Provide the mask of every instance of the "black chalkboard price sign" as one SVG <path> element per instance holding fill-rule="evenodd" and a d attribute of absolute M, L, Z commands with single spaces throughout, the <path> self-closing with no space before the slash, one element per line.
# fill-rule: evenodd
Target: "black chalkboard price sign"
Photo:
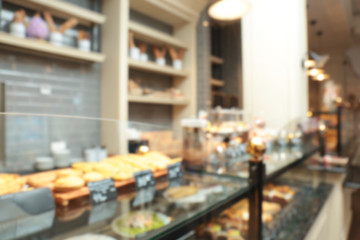
<path fill-rule="evenodd" d="M 181 162 L 178 162 L 174 164 L 168 165 L 167 170 L 168 168 L 168 177 L 170 180 L 173 179 L 179 178 L 183 176 L 182 168 L 181 166 Z"/>
<path fill-rule="evenodd" d="M 94 205 L 98 204 L 112 200 L 117 199 L 117 191 L 115 186 L 114 185 L 114 181 L 111 179 L 105 179 L 105 180 L 94 182 L 90 182 L 88 183 L 88 187 L 90 191 L 90 195 L 92 204 Z"/>
<path fill-rule="evenodd" d="M 143 188 L 155 185 L 155 180 L 153 174 L 151 170 L 145 170 L 143 171 L 135 172 L 134 175 L 135 181 L 135 185 L 137 189 Z"/>

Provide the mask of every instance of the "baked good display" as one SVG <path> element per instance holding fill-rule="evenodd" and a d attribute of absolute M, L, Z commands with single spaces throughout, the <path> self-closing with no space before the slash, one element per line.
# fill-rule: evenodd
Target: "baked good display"
<path fill-rule="evenodd" d="M 56 177 L 58 178 L 70 176 L 80 176 L 84 173 L 82 171 L 74 169 L 62 169 L 64 170 L 60 170 L 56 172 Z"/>
<path fill-rule="evenodd" d="M 291 201 L 293 198 L 296 192 L 294 189 L 288 186 L 284 185 L 279 185 L 267 184 L 264 189 L 263 192 L 264 199 L 271 201 L 277 202 L 283 205 Z"/>
<path fill-rule="evenodd" d="M 94 234 L 86 233 L 88 234 L 79 235 L 81 236 L 76 236 L 64 239 L 67 240 L 115 240 L 115 238 L 104 235 L 98 234 Z"/>
<path fill-rule="evenodd" d="M 17 174 L 12 174 L 2 173 L 4 174 L 0 174 L 0 183 L 4 183 L 9 182 L 18 178 L 20 176 Z"/>
<path fill-rule="evenodd" d="M 81 177 L 77 176 L 67 176 L 65 177 L 61 177 L 56 180 L 54 184 L 54 190 L 59 192 L 68 191 L 72 191 L 81 188 L 85 185 L 85 182 Z"/>
<path fill-rule="evenodd" d="M 94 163 L 90 162 L 79 162 L 72 164 L 72 168 L 75 169 L 85 172 L 89 172 L 93 171 L 94 167 Z"/>
<path fill-rule="evenodd" d="M 94 172 L 94 171 L 92 172 L 88 172 L 83 175 L 83 178 L 86 183 L 89 182 L 99 181 L 105 179 L 104 175 L 98 172 Z"/>
<path fill-rule="evenodd" d="M 218 217 L 213 219 L 208 223 L 198 228 L 196 232 L 197 239 L 225 239 L 229 240 L 242 239 L 248 235 L 249 227 L 248 229 L 250 216 L 249 211 L 249 203 L 248 199 L 243 199 L 221 213 Z M 262 203 L 262 221 L 266 227 L 272 226 L 273 222 L 278 220 L 273 219 L 282 215 L 286 209 L 282 210 L 294 197 L 297 190 L 294 188 L 287 185 L 283 185 L 267 184 L 264 188 L 264 199 Z M 278 201 L 282 199 L 282 203 Z M 279 213 L 283 210 L 282 214 Z"/>
<path fill-rule="evenodd" d="M 195 186 L 178 186 L 180 187 L 175 187 L 167 189 L 165 192 L 165 196 L 171 200 L 178 200 L 195 194 L 198 192 L 198 188 Z"/>
<path fill-rule="evenodd" d="M 214 222 L 216 221 L 212 221 L 205 226 L 201 226 L 201 227 L 197 229 L 196 235 L 196 239 L 203 240 L 244 240 L 243 236 L 241 235 L 241 231 L 236 228 L 231 228 L 227 229 L 222 227 L 221 224 Z"/>
<path fill-rule="evenodd" d="M 150 231 L 155 230 L 164 226 L 171 221 L 170 217 L 160 213 L 149 211 L 140 211 L 136 212 L 132 212 L 114 219 L 112 223 L 112 227 L 113 231 L 122 236 L 128 238 L 132 238 Z"/>
<path fill-rule="evenodd" d="M 100 181 L 107 178 L 111 178 L 116 181 L 120 181 L 133 179 L 135 172 L 139 171 L 148 170 L 157 171 L 166 169 L 168 165 L 176 162 L 165 155 L 158 152 L 147 152 L 149 153 L 137 154 L 132 154 L 115 156 L 104 159 L 99 162 L 78 162 L 73 164 L 71 168 L 50 171 L 29 175 L 25 177 L 21 177 L 16 174 L 0 174 L 0 194 L 6 194 L 37 188 L 47 187 L 56 192 L 55 197 L 56 201 L 64 206 L 69 203 L 69 200 L 85 196 L 88 194 L 87 191 L 80 191 L 79 194 L 63 195 L 68 192 L 82 189 L 89 182 Z M 164 175 L 167 173 L 164 170 Z"/>
<path fill-rule="evenodd" d="M 226 210 L 222 213 L 223 220 L 225 221 L 224 223 L 227 227 L 234 226 L 235 226 L 240 223 L 249 221 L 249 203 L 247 199 L 244 199 L 234 205 Z M 273 215 L 280 211 L 281 207 L 280 204 L 263 201 L 262 206 L 263 211 L 262 212 L 262 221 L 265 223 L 269 222 L 273 219 Z"/>
<path fill-rule="evenodd" d="M 100 162 L 88 164 L 84 163 L 77 163 L 73 164 L 72 168 L 86 172 L 90 170 L 94 172 L 98 172 L 102 174 L 105 178 L 111 178 L 115 180 L 124 180 L 132 178 L 135 172 L 149 169 L 153 171 L 163 170 L 167 168 L 168 165 L 173 163 L 174 161 L 165 155 L 158 152 L 151 152 L 143 154 L 131 154 L 119 156 L 115 156 L 111 157 L 105 159 Z"/>
<path fill-rule="evenodd" d="M 44 172 L 46 173 L 40 173 L 33 176 L 28 177 L 27 179 L 27 183 L 31 186 L 37 188 L 45 187 L 49 187 L 52 188 L 53 186 L 54 181 L 56 180 L 56 176 L 57 176 L 55 172 L 49 172 L 51 173 Z"/>
<path fill-rule="evenodd" d="M 24 190 L 24 187 L 26 183 L 26 178 L 20 176 L 16 174 L 0 174 L 0 195 L 15 193 Z"/>

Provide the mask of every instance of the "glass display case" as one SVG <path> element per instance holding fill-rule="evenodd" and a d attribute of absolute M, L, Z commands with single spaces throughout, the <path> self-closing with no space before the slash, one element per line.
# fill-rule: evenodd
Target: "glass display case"
<path fill-rule="evenodd" d="M 123 154 L 121 144 L 115 140 L 118 134 L 132 134 L 133 138 L 143 141 L 145 137 L 154 136 L 168 130 L 161 127 L 136 123 L 124 123 L 112 120 L 56 116 L 13 114 L 2 114 L 2 118 L 7 130 L 4 135 L 2 166 L 0 170 L 0 235 L 2 239 L 93 239 L 144 239 L 247 239 L 249 235 L 250 223 L 253 217 L 249 210 L 249 198 L 256 186 L 249 176 L 249 155 L 244 153 L 221 166 L 221 171 L 209 162 L 203 170 L 194 170 L 179 166 L 179 156 L 174 155 L 170 158 L 158 152 L 153 142 L 149 151 L 145 148 L 137 149 L 133 155 Z M 331 186 L 322 182 L 322 178 L 303 166 L 303 162 L 322 149 L 317 134 L 303 135 L 301 145 L 274 146 L 265 153 L 266 173 L 264 179 L 263 204 L 263 239 L 289 239 L 289 236 L 303 236 L 311 226 L 311 221 L 320 209 L 330 191 Z M 63 177 L 72 177 L 71 183 L 77 182 L 79 178 L 85 179 L 85 174 L 93 172 L 92 178 L 101 173 L 103 177 L 97 181 L 87 180 L 78 186 L 67 188 L 59 188 L 57 184 L 64 184 Z M 163 166 L 157 166 L 154 162 L 164 162 Z M 85 169 L 91 166 L 91 172 Z"/>

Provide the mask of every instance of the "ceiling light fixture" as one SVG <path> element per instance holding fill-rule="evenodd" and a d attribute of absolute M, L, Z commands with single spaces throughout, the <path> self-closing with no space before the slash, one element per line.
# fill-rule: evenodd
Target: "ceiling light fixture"
<path fill-rule="evenodd" d="M 314 77 L 315 77 L 319 74 L 325 72 L 321 69 L 315 68 L 311 68 L 313 69 L 308 70 L 308 75 Z"/>
<path fill-rule="evenodd" d="M 329 78 L 329 75 L 328 74 L 320 73 L 315 77 L 312 79 L 319 81 L 323 81 Z"/>
<path fill-rule="evenodd" d="M 230 21 L 237 20 L 244 16 L 250 9 L 250 5 L 247 1 L 243 0 L 221 0 L 212 4 L 209 8 L 208 12 L 210 16 L 214 19 L 222 21 Z"/>
<path fill-rule="evenodd" d="M 315 67 L 316 63 L 314 60 L 313 60 L 307 59 L 309 60 L 305 60 L 304 63 L 304 67 L 307 68 L 311 68 Z"/>

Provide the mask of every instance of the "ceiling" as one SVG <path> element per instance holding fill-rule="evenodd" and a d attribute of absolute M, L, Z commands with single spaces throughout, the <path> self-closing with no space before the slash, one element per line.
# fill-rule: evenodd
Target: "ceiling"
<path fill-rule="evenodd" d="M 351 12 L 355 15 L 360 15 L 360 0 L 351 0 L 352 9 L 353 11 Z"/>
<path fill-rule="evenodd" d="M 360 43 L 360 0 L 307 0 L 308 14 L 308 27 L 309 49 L 317 51 L 321 53 L 336 50 L 343 50 L 354 44 Z M 323 35 L 319 36 L 319 31 L 321 31 Z"/>
<path fill-rule="evenodd" d="M 309 49 L 317 51 L 321 53 L 322 52 L 334 49 L 343 49 L 347 47 L 350 43 L 350 30 L 348 26 L 345 9 L 345 8 L 342 2 L 346 0 L 308 0 L 308 27 Z M 316 35 L 321 30 L 323 34 L 320 36 Z M 310 23 L 313 21 L 317 22 L 314 24 Z"/>

